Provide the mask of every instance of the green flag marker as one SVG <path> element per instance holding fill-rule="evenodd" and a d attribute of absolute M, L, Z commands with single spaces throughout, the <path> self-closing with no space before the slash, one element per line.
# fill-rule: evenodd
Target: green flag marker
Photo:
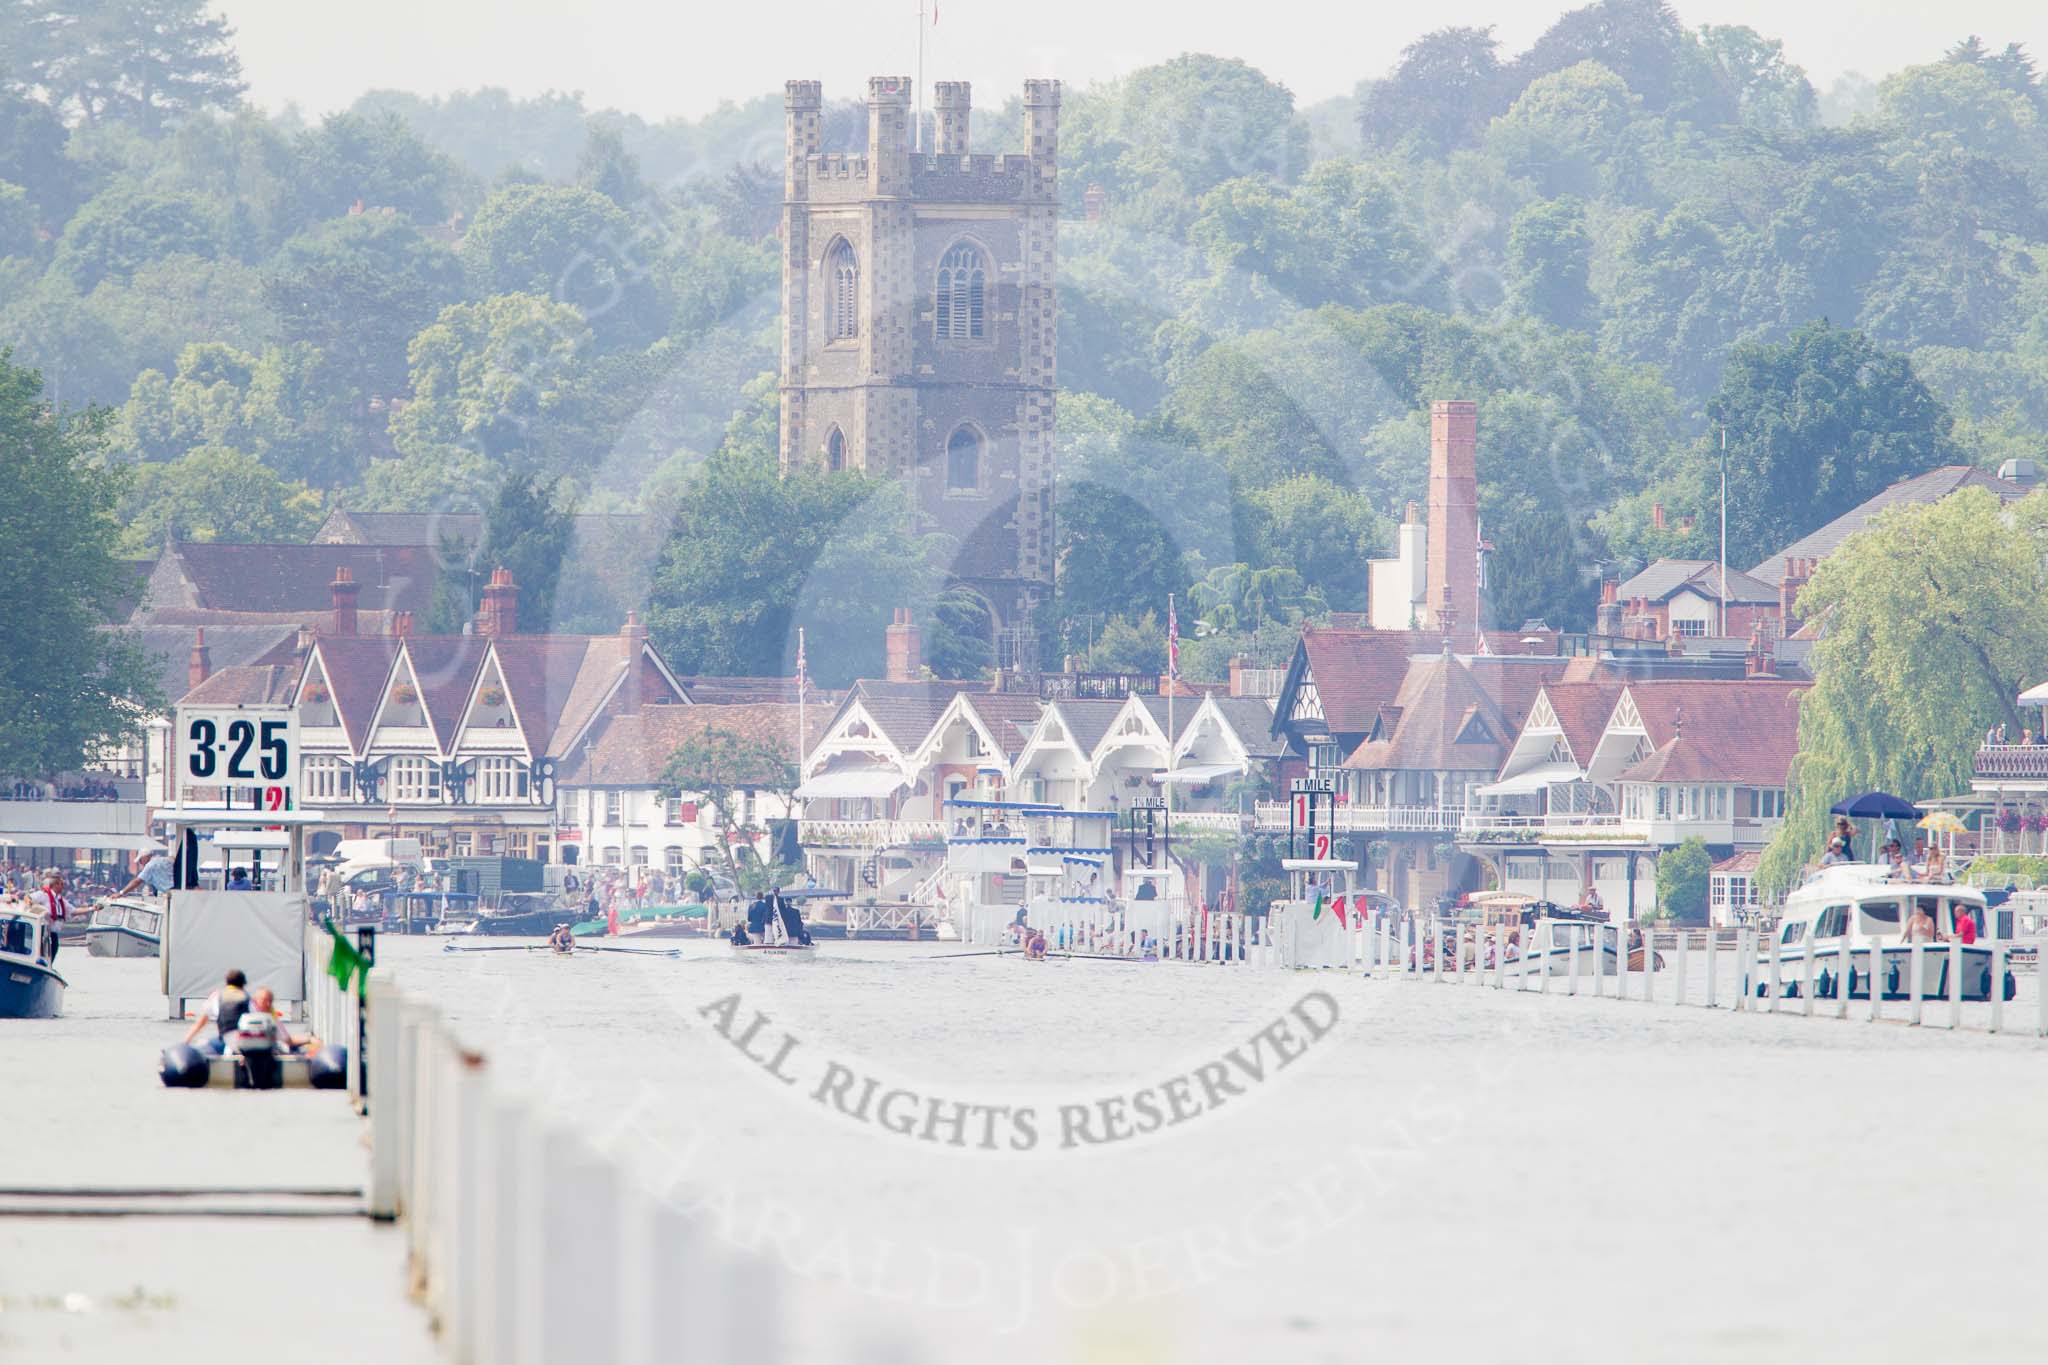
<path fill-rule="evenodd" d="M 363 994 L 366 984 L 368 962 L 355 946 L 344 937 L 332 921 L 326 921 L 333 943 L 327 970 L 343 991 L 348 990 L 354 978 L 358 996 Z"/>
<path fill-rule="evenodd" d="M 1319 920 L 1323 910 L 1324 895 L 1322 891 L 1318 890 L 1313 903 L 1311 915 L 1312 922 Z"/>

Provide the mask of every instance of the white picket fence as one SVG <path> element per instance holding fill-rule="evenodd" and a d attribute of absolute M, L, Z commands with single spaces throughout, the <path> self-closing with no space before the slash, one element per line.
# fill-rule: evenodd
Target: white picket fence
<path fill-rule="evenodd" d="M 1034 901 L 1027 922 L 1046 934 L 1048 951 L 1209 963 L 1255 963 L 1269 956 L 1264 938 L 1266 919 L 1237 912 L 1195 911 L 1157 932 L 1132 927 L 1134 903 L 1119 906 L 1105 900 Z M 1015 946 L 1013 923 L 1018 906 L 976 904 L 960 915 L 963 940 L 980 946 Z"/>
<path fill-rule="evenodd" d="M 1788 960 L 1768 935 L 1749 928 L 1723 933 L 1670 935 L 1668 950 L 1639 951 L 1639 966 L 1613 926 L 1594 924 L 1559 926 L 1569 937 L 1564 951 L 1522 964 L 1504 926 L 1479 927 L 1429 917 L 1384 915 L 1351 929 L 1349 960 L 1335 970 L 1368 971 L 1430 981 L 1540 994 L 1581 995 L 1709 1009 L 1944 1025 L 1952 1030 L 1972 1026 L 1991 1032 L 2026 1030 L 2048 1037 L 2048 983 L 2036 972 L 2033 1001 L 2004 1000 L 2003 983 L 2018 953 L 2037 955 L 2048 940 L 1982 940 L 1975 946 L 1989 951 L 1992 988 L 1989 1001 L 1964 1002 L 1964 947 L 1959 943 L 1918 943 L 1884 952 L 1884 959 L 1905 958 L 1904 999 L 1885 1000 L 1886 990 L 1874 989 L 1858 1001 L 1837 982 L 1828 996 L 1815 992 L 1823 972 L 1835 976 L 1834 953 L 1818 954 L 1811 939 Z M 1852 970 L 1868 980 L 1879 950 L 1856 947 L 1849 954 Z M 1612 976 L 1591 968 L 1595 944 L 1615 950 L 1618 971 Z M 1923 987 L 1940 980 L 1945 956 L 1947 994 L 1929 999 Z M 2018 1008 L 2031 1004 L 2032 1021 L 2017 1017 Z"/>
<path fill-rule="evenodd" d="M 367 1007 L 372 1026 L 369 1059 L 372 1168 L 369 1203 L 372 1216 L 398 1220 L 404 1228 L 412 1287 L 434 1322 L 447 1358 L 459 1365 L 589 1360 L 639 1365 L 679 1360 L 778 1362 L 789 1358 L 777 1321 L 785 1272 L 778 1264 L 723 1242 L 621 1160 L 493 1083 L 490 1065 L 431 1002 L 400 990 L 383 969 L 371 973 Z"/>

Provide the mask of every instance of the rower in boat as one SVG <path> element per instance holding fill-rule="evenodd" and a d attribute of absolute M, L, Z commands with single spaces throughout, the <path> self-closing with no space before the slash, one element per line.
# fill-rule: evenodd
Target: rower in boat
<path fill-rule="evenodd" d="M 575 947 L 572 928 L 568 923 L 560 923 L 549 936 L 548 945 L 556 954 L 571 954 Z"/>

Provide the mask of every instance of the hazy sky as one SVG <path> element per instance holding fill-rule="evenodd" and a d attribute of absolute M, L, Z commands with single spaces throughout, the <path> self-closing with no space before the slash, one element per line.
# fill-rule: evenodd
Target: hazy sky
<path fill-rule="evenodd" d="M 621 108 L 651 118 L 700 115 L 725 101 L 777 90 L 789 76 L 821 77 L 829 97 L 857 95 L 869 74 L 910 73 L 915 57 L 917 0 L 278 0 L 216 0 L 234 26 L 253 98 L 272 109 L 296 101 L 310 115 L 345 106 L 365 89 L 388 87 L 430 94 L 497 84 L 524 96 L 553 90 L 582 92 L 588 106 Z M 1189 50 L 1241 57 L 1289 86 L 1303 103 L 1349 92 L 1361 77 L 1383 72 L 1405 44 L 1426 30 L 1457 24 L 1494 25 L 1509 52 L 1521 49 L 1572 4 L 1564 0 L 1438 0 L 1428 6 L 1240 0 L 940 0 L 940 20 L 928 41 L 925 78 L 970 79 L 979 101 L 997 103 L 1029 75 L 1050 75 L 1081 85 Z M 2048 3 L 2023 0 L 1678 0 L 1685 22 L 1746 24 L 1779 39 L 1822 88 L 1844 70 L 1876 75 L 1934 56 L 1972 31 L 1995 45 L 2017 40 L 2048 60 Z M 1019 13 L 1032 15 L 1031 31 L 1020 31 Z"/>

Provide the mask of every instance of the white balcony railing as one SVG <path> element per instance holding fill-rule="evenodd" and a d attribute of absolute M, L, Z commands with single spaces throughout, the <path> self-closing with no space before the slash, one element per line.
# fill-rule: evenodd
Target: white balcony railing
<path fill-rule="evenodd" d="M 798 840 L 804 847 L 873 849 L 921 844 L 940 844 L 945 842 L 944 823 L 938 820 L 889 820 L 817 819 L 805 818 L 798 821 Z"/>
<path fill-rule="evenodd" d="M 1370 833 L 1377 832 L 1450 833 L 1458 831 L 1464 812 L 1461 808 L 1434 806 L 1369 806 L 1338 804 L 1335 809 L 1331 828 L 1333 833 Z M 1254 808 L 1257 827 L 1262 830 L 1287 830 L 1290 826 L 1289 802 L 1261 802 Z"/>

